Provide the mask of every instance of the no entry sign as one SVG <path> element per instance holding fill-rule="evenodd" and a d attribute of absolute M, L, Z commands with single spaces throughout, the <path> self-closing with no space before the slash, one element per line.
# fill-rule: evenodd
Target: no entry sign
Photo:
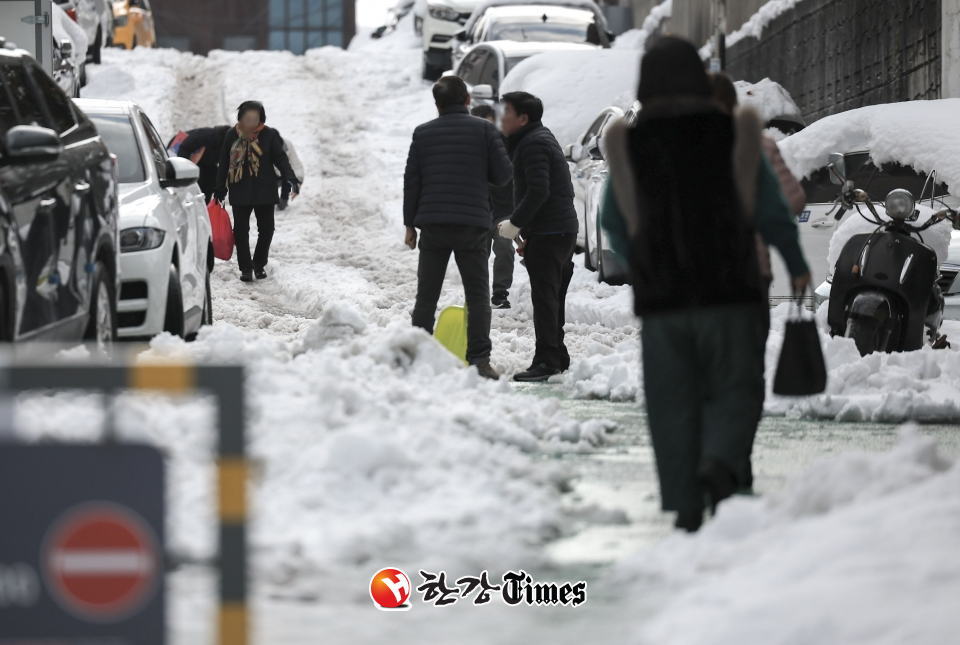
<path fill-rule="evenodd" d="M 103 622 L 122 620 L 138 611 L 154 592 L 161 568 L 161 555 L 158 542 L 150 526 L 128 507 L 100 502 L 83 504 L 70 510 L 54 524 L 45 541 L 42 556 L 45 580 L 53 596 L 65 610 L 84 620 Z"/>
<path fill-rule="evenodd" d="M 155 448 L 131 445 L 90 446 L 66 445 L 26 446 L 0 445 L 0 579 L 0 630 L 0 645 L 13 642 L 26 645 L 52 642 L 91 645 L 163 645 L 165 631 L 163 589 L 163 461 Z"/>

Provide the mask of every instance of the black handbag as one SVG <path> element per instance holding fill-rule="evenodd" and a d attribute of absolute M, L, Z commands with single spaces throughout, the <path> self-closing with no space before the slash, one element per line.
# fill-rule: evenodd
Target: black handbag
<path fill-rule="evenodd" d="M 796 297 L 796 317 L 787 321 L 785 328 L 784 338 L 774 380 L 773 389 L 774 394 L 790 396 L 808 396 L 821 393 L 826 389 L 827 374 L 818 334 L 816 322 L 810 318 L 804 319 L 802 315 L 801 295 Z"/>

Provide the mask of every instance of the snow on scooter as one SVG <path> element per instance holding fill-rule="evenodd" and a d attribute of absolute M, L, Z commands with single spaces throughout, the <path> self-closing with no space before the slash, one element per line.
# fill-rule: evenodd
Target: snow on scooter
<path fill-rule="evenodd" d="M 831 155 L 830 170 L 844 187 L 836 201 L 838 208 L 835 219 L 840 220 L 846 211 L 855 209 L 862 218 L 876 227 L 873 232 L 854 235 L 844 245 L 835 266 L 829 303 L 828 321 L 832 335 L 853 338 L 861 356 L 875 351 L 896 352 L 921 349 L 925 335 L 934 348 L 948 347 L 946 340 L 939 332 L 943 318 L 944 300 L 937 281 L 940 276 L 937 252 L 923 241 L 922 232 L 946 221 L 952 222 L 954 229 L 960 230 L 960 214 L 948 208 L 935 212 L 922 226 L 911 225 L 921 216 L 912 193 L 900 188 L 891 191 L 882 205 L 889 219 L 880 216 L 869 195 L 843 176 L 842 155 Z M 869 213 L 861 211 L 861 204 L 865 205 Z"/>

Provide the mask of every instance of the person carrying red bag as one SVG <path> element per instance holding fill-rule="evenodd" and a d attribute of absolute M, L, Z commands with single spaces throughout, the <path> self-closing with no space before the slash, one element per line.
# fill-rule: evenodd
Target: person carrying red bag
<path fill-rule="evenodd" d="M 238 122 L 226 135 L 220 157 L 215 198 L 220 204 L 229 195 L 234 217 L 234 234 L 241 280 L 247 282 L 268 277 L 265 270 L 275 226 L 274 217 L 275 208 L 279 201 L 274 166 L 281 171 L 283 198 L 294 198 L 299 191 L 299 184 L 283 149 L 283 139 L 276 130 L 265 125 L 266 116 L 263 104 L 256 101 L 245 101 L 238 109 Z M 250 252 L 249 231 L 250 216 L 256 214 L 259 235 L 253 257 Z"/>

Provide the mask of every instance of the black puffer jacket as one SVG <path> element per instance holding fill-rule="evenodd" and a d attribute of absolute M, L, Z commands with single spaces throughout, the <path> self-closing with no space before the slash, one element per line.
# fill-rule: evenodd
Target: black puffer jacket
<path fill-rule="evenodd" d="M 243 206 L 275 204 L 279 202 L 277 179 L 274 167 L 280 170 L 282 179 L 296 182 L 296 178 L 283 147 L 283 139 L 275 129 L 264 126 L 258 136 L 257 141 L 262 152 L 258 174 L 252 177 L 249 167 L 245 167 L 240 182 L 227 184 L 231 147 L 239 137 L 236 128 L 232 127 L 226 134 L 221 152 L 217 178 L 217 188 L 222 189 L 225 185 L 229 190 L 230 204 Z"/>
<path fill-rule="evenodd" d="M 558 233 L 577 232 L 579 227 L 574 201 L 574 192 L 568 164 L 561 148 L 551 131 L 538 120 L 522 128 L 508 138 L 508 147 L 514 166 L 514 187 L 516 206 L 510 220 L 516 226 L 520 228 L 523 236 L 540 233 Z"/>
<path fill-rule="evenodd" d="M 420 226 L 432 224 L 451 224 L 490 228 L 492 221 L 489 185 L 502 186 L 510 182 L 512 171 L 499 131 L 488 121 L 470 115 L 466 106 L 454 106 L 444 110 L 438 118 L 417 127 L 414 132 L 404 175 L 404 202 L 403 209 L 405 226 Z"/>
<path fill-rule="evenodd" d="M 177 156 L 188 159 L 195 153 L 203 147 L 204 151 L 197 165 L 218 165 L 225 137 L 231 126 L 224 126 L 198 128 L 187 132 L 188 136 L 182 141 Z"/>

